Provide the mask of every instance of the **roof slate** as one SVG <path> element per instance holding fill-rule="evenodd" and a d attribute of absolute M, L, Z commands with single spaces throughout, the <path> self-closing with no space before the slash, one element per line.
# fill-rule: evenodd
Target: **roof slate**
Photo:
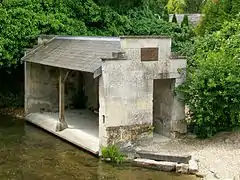
<path fill-rule="evenodd" d="M 101 58 L 112 58 L 112 52 L 120 52 L 120 39 L 118 38 L 89 37 L 57 37 L 53 39 L 52 38 L 51 42 L 45 44 L 28 53 L 22 60 L 26 61 L 46 65 L 74 70 L 89 72 L 93 72 L 101 67 Z"/>

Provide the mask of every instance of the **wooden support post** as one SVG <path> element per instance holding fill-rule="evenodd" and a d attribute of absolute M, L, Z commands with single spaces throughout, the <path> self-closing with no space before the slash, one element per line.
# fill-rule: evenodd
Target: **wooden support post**
<path fill-rule="evenodd" d="M 59 121 L 57 122 L 56 131 L 61 131 L 67 128 L 68 128 L 67 121 L 66 123 L 65 116 L 65 101 L 64 103 L 65 95 L 65 83 L 67 79 L 69 72 L 68 70 L 66 73 L 65 73 L 63 69 L 58 69 L 60 70 L 59 79 Z"/>

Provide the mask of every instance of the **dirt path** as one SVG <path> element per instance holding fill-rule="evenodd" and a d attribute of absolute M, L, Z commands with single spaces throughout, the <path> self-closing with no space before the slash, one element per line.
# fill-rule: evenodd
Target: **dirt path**
<path fill-rule="evenodd" d="M 221 133 L 212 138 L 204 140 L 200 140 L 195 138 L 185 137 L 180 139 L 170 140 L 164 140 L 159 136 L 153 138 L 155 139 L 151 142 L 143 142 L 137 146 L 138 149 L 151 151 L 160 152 L 171 154 L 190 154 L 194 158 L 199 159 L 199 169 L 200 173 L 206 175 L 207 178 L 223 179 L 236 177 L 240 175 L 240 132 L 234 132 L 230 133 L 226 131 L 225 133 Z"/>

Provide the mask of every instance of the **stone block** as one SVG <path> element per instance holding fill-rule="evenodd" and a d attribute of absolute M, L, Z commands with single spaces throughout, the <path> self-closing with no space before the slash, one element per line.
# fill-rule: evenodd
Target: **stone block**
<path fill-rule="evenodd" d="M 141 166 L 142 167 L 157 169 L 158 170 L 167 172 L 171 172 L 176 170 L 176 167 L 177 163 L 164 161 L 156 161 L 148 159 L 136 159 L 135 158 L 134 163 Z"/>
<path fill-rule="evenodd" d="M 142 158 L 155 160 L 160 161 L 166 161 L 179 163 L 183 163 L 187 164 L 191 158 L 191 156 L 189 155 L 169 155 L 156 152 L 144 151 L 138 151 L 137 154 Z"/>
<path fill-rule="evenodd" d="M 198 171 L 198 164 L 196 160 L 191 159 L 190 161 L 189 159 L 189 173 L 194 174 L 196 174 Z"/>
<path fill-rule="evenodd" d="M 180 163 L 181 164 L 177 164 L 176 167 L 176 172 L 178 173 L 182 173 L 187 174 L 189 171 L 189 165 L 188 164 Z"/>

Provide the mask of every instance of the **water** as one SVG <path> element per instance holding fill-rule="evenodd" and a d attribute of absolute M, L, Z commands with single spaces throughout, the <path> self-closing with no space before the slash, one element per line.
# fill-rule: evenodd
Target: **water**
<path fill-rule="evenodd" d="M 101 161 L 97 158 L 85 152 L 80 149 L 65 142 L 46 132 L 26 123 L 22 120 L 4 116 L 0 116 L 0 179 L 3 180 L 68 180 L 146 180 L 190 180 L 197 179 L 192 176 L 186 176 L 160 172 L 152 170 L 134 167 L 124 166 L 115 166 Z"/>

